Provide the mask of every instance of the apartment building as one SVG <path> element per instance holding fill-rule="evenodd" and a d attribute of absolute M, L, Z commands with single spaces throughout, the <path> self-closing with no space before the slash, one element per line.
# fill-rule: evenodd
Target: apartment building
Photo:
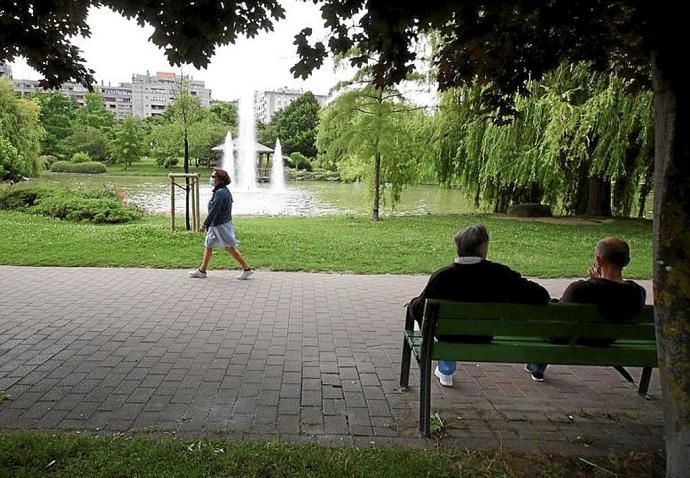
<path fill-rule="evenodd" d="M 135 74 L 132 78 L 131 90 L 133 107 L 132 114 L 137 117 L 146 117 L 161 114 L 169 104 L 173 102 L 180 90 L 180 85 L 183 80 L 187 81 L 190 94 L 199 98 L 201 106 L 208 107 L 211 103 L 211 90 L 206 88 L 204 82 L 193 79 L 187 76 L 180 76 L 172 72 L 157 72 L 154 76 L 148 72 L 144 74 Z"/>
<path fill-rule="evenodd" d="M 146 74 L 133 74 L 131 83 L 122 83 L 115 85 L 101 83 L 94 85 L 94 89 L 102 94 L 104 101 L 104 107 L 115 114 L 118 120 L 130 115 L 142 118 L 162 113 L 169 104 L 173 102 L 179 91 L 181 77 L 173 73 L 161 72 L 151 75 L 147 72 Z M 188 82 L 190 94 L 198 97 L 202 105 L 208 107 L 211 103 L 211 90 L 206 88 L 204 82 L 185 77 Z M 12 79 L 17 96 L 27 96 L 34 93 L 44 91 L 37 80 Z M 79 83 L 68 82 L 63 84 L 60 90 L 64 95 L 75 99 L 77 104 L 82 105 L 88 89 Z"/>
<path fill-rule="evenodd" d="M 266 123 L 270 121 L 274 114 L 280 111 L 305 93 L 303 90 L 297 90 L 284 87 L 273 90 L 269 90 L 259 91 L 255 93 L 254 107 L 257 120 Z M 327 95 L 314 95 L 321 106 L 325 105 L 328 99 Z"/>
<path fill-rule="evenodd" d="M 12 72 L 11 68 L 9 64 L 5 62 L 0 62 L 0 78 L 7 78 L 11 79 L 12 77 Z"/>

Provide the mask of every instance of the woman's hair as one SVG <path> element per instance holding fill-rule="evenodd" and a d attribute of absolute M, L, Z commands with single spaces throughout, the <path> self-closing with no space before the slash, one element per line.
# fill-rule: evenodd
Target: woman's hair
<path fill-rule="evenodd" d="M 221 186 L 226 186 L 230 183 L 230 179 L 229 174 L 225 170 L 218 168 L 214 168 L 214 171 L 212 175 L 218 177 Z"/>

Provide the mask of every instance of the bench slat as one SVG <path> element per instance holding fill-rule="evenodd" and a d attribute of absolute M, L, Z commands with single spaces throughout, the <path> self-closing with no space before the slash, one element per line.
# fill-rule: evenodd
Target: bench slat
<path fill-rule="evenodd" d="M 450 360 L 480 362 L 519 363 L 542 362 L 556 364 L 583 365 L 612 365 L 650 367 L 657 367 L 656 343 L 652 341 L 637 340 L 621 341 L 605 347 L 598 347 L 582 345 L 552 344 L 544 341 L 538 337 L 510 337 L 498 336 L 490 344 L 478 344 L 441 342 L 435 343 L 432 356 L 432 360 Z M 422 338 L 420 332 L 406 331 L 405 335 L 417 360 L 420 360 Z"/>
<path fill-rule="evenodd" d="M 653 340 L 655 336 L 655 329 L 654 324 L 624 324 L 584 323 L 577 321 L 566 323 L 553 320 L 537 320 L 527 319 L 519 320 L 509 319 L 495 320 L 473 319 L 451 319 L 446 318 L 440 320 L 436 332 L 436 336 L 471 335 L 504 335 L 550 337 L 569 337 L 576 335 L 580 338 L 597 338 Z"/>

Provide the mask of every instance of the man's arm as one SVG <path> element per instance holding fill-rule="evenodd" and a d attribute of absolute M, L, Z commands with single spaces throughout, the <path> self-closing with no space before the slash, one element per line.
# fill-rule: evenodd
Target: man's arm
<path fill-rule="evenodd" d="M 430 277 L 426 285 L 421 294 L 410 301 L 408 306 L 415 320 L 421 325 L 425 302 L 428 297 L 434 297 L 435 286 L 437 277 L 440 271 L 435 271 Z"/>
<path fill-rule="evenodd" d="M 513 300 L 515 302 L 527 304 L 547 304 L 550 300 L 550 293 L 543 287 L 537 283 L 524 278 L 518 273 L 513 271 L 516 276 L 514 280 L 514 285 L 512 289 L 514 295 Z"/>
<path fill-rule="evenodd" d="M 579 280 L 572 283 L 567 287 L 562 296 L 559 302 L 564 303 L 579 303 L 583 302 L 580 297 L 582 289 L 585 284 L 585 281 Z"/>

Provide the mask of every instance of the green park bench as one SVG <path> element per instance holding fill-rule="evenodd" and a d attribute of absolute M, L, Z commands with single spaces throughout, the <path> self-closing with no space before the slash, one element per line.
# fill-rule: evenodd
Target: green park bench
<path fill-rule="evenodd" d="M 432 360 L 449 360 L 470 362 L 519 363 L 538 363 L 599 366 L 613 366 L 626 375 L 623 366 L 643 368 L 638 391 L 645 396 L 648 390 L 652 368 L 658 367 L 653 306 L 645 306 L 639 314 L 624 323 L 616 323 L 602 316 L 595 305 L 567 304 L 529 305 L 502 303 L 487 304 L 458 302 L 428 299 L 425 305 L 421 330 L 415 331 L 409 314 L 405 324 L 402 356 L 400 384 L 402 391 L 407 391 L 412 351 L 420 367 L 420 434 L 430 437 L 430 423 Z M 607 347 L 577 344 L 582 339 L 616 340 Z M 474 344 L 469 336 L 494 336 L 490 342 Z M 569 337 L 567 343 L 556 344 L 546 341 L 543 337 Z"/>

